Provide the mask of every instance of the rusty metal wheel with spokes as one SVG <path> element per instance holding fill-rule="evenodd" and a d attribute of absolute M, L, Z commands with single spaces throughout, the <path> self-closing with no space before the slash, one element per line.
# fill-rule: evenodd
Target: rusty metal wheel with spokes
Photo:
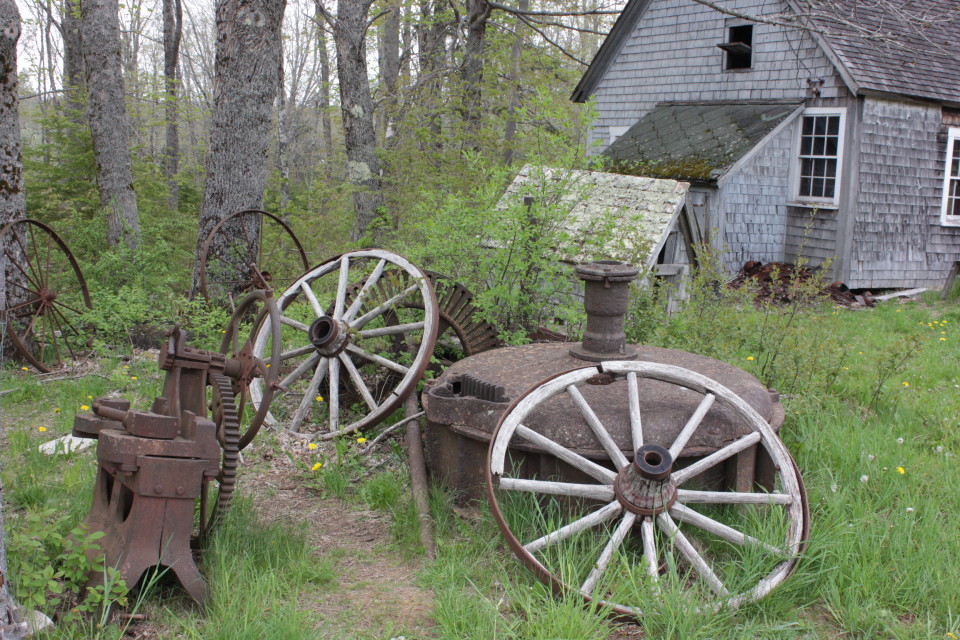
<path fill-rule="evenodd" d="M 640 361 L 609 361 L 555 375 L 533 387 L 511 404 L 495 431 L 488 452 L 487 489 L 494 517 L 514 553 L 539 578 L 559 591 L 578 593 L 586 600 L 602 602 L 619 615 L 635 617 L 663 608 L 665 602 L 691 602 L 696 608 L 733 608 L 766 595 L 792 573 L 809 535 L 809 513 L 803 481 L 790 455 L 769 424 L 744 400 L 712 379 L 681 367 Z M 705 472 L 751 447 L 763 448 L 777 469 L 770 490 L 736 491 L 699 485 Z M 582 418 L 584 431 L 592 432 L 608 460 L 601 465 L 524 425 L 547 403 L 559 403 Z M 673 385 L 690 394 L 696 408 L 673 442 L 649 442 L 649 433 L 657 433 L 657 414 L 645 414 L 640 398 L 656 395 L 656 385 Z M 714 452 L 682 468 L 674 463 L 712 409 L 734 415 L 742 434 Z M 620 451 L 594 409 L 601 403 L 617 403 L 630 426 L 633 454 Z M 540 469 L 565 470 L 561 477 L 528 477 L 513 451 L 540 453 Z M 570 482 L 571 473 L 583 479 Z"/>
<path fill-rule="evenodd" d="M 250 209 L 231 213 L 212 228 L 203 245 L 200 263 L 200 289 L 205 299 L 235 295 L 254 290 L 270 288 L 281 292 L 310 267 L 302 245 L 289 224 L 274 214 L 262 210 Z"/>
<path fill-rule="evenodd" d="M 91 333 L 82 316 L 93 307 L 85 279 L 75 257 L 61 238 L 47 225 L 32 219 L 23 219 L 6 224 L 0 231 L 0 246 L 3 252 L 4 280 L 9 305 L 1 310 L 9 340 L 22 357 L 41 372 L 53 371 L 68 360 L 76 360 L 88 347 Z"/>

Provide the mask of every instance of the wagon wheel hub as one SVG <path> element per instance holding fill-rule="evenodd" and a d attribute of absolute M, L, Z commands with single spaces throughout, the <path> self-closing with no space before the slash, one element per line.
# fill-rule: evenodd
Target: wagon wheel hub
<path fill-rule="evenodd" d="M 349 326 L 342 321 L 330 316 L 325 315 L 318 318 L 311 323 L 308 330 L 308 338 L 318 353 L 325 357 L 334 357 L 345 350 L 350 341 Z"/>
<path fill-rule="evenodd" d="M 673 458 L 669 451 L 660 445 L 648 444 L 640 447 L 637 451 L 633 462 L 622 469 L 619 473 L 614 484 L 615 495 L 622 506 L 628 511 L 645 516 L 653 516 L 666 511 L 677 501 L 677 484 L 670 476 L 672 470 Z"/>
<path fill-rule="evenodd" d="M 41 287 L 38 292 L 39 303 L 40 308 L 52 306 L 57 297 L 57 293 L 54 291 L 46 287 Z"/>

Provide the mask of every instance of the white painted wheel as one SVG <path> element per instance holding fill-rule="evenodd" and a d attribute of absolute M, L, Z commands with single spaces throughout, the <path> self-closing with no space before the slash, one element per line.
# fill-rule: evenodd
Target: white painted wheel
<path fill-rule="evenodd" d="M 331 259 L 305 273 L 278 297 L 282 328 L 282 351 L 278 364 L 270 361 L 271 329 L 269 319 L 258 329 L 253 353 L 273 366 L 280 366 L 278 389 L 266 421 L 269 425 L 279 421 L 294 432 L 309 424 L 318 425 L 320 431 L 334 432 L 359 430 L 375 425 L 399 407 L 416 386 L 430 360 L 436 339 L 439 315 L 436 299 L 427 275 L 400 255 L 377 249 L 350 252 Z M 263 385 L 256 380 L 251 387 L 252 401 L 258 409 L 263 395 Z"/>
<path fill-rule="evenodd" d="M 564 373 L 537 384 L 515 401 L 501 419 L 490 443 L 486 487 L 496 521 L 516 556 L 541 579 L 558 589 L 611 605 L 617 614 L 636 617 L 661 607 L 673 589 L 705 608 L 735 607 L 765 596 L 792 573 L 808 537 L 809 516 L 803 482 L 787 449 L 767 422 L 744 400 L 714 380 L 681 367 L 638 361 L 610 361 Z M 698 406 L 673 442 L 645 442 L 644 426 L 658 417 L 645 414 L 637 387 L 652 381 L 680 386 L 701 397 Z M 592 461 L 524 425 L 525 419 L 554 398 L 567 395 L 582 417 L 584 430 L 591 430 L 608 460 Z M 747 492 L 697 486 L 700 474 L 755 446 L 764 449 L 776 468 L 772 491 Z M 717 451 L 680 469 L 673 463 L 712 410 L 734 414 L 741 434 Z M 616 403 L 630 425 L 634 453 L 621 452 L 580 389 L 601 380 L 604 402 Z M 564 469 L 564 477 L 525 477 L 522 450 L 539 453 L 539 469 Z M 570 475 L 584 478 L 571 482 Z"/>

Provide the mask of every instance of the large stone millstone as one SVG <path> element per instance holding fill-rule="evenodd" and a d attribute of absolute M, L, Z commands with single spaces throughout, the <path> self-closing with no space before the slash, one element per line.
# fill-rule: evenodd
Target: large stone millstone
<path fill-rule="evenodd" d="M 487 447 L 494 428 L 511 402 L 533 386 L 554 375 L 591 364 L 568 354 L 572 343 L 550 343 L 501 348 L 469 357 L 450 366 L 423 396 L 427 420 L 427 462 L 432 471 L 454 487 L 476 498 L 483 483 Z M 736 367 L 716 360 L 680 351 L 647 346 L 636 346 L 638 360 L 683 367 L 718 381 L 749 403 L 777 431 L 785 415 L 775 393 L 767 390 L 755 377 Z M 655 380 L 640 379 L 638 386 L 645 443 L 654 443 L 669 448 L 704 396 L 679 386 Z M 609 466 L 609 459 L 570 396 L 561 394 L 549 400 L 523 421 L 526 426 L 588 458 Z M 579 389 L 629 460 L 633 457 L 625 380 L 605 385 L 585 385 Z M 731 412 L 717 403 L 711 408 L 679 457 L 678 466 L 684 466 L 723 447 L 747 432 L 748 427 L 736 423 Z M 516 449 L 536 452 L 536 448 L 520 446 Z M 753 462 L 744 471 L 754 476 Z"/>

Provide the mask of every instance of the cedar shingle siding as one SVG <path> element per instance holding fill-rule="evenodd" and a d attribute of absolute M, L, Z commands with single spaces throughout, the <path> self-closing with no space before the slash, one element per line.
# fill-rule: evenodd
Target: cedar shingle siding
<path fill-rule="evenodd" d="M 578 102 L 594 97 L 598 114 L 590 135 L 590 153 L 603 153 L 610 144 L 611 130 L 622 137 L 607 155 L 642 158 L 660 167 L 694 167 L 694 155 L 677 157 L 683 149 L 713 149 L 717 138 L 730 139 L 719 127 L 677 125 L 675 140 L 660 123 L 701 113 L 704 123 L 724 111 L 752 112 L 765 123 L 726 118 L 740 128 L 740 144 L 703 175 L 680 176 L 661 171 L 657 177 L 693 180 L 696 191 L 708 193 L 705 213 L 715 249 L 724 249 L 723 265 L 732 272 L 749 260 L 772 261 L 805 259 L 814 264 L 831 264 L 830 277 L 844 281 L 852 288 L 903 288 L 940 285 L 960 255 L 960 227 L 940 223 L 947 127 L 960 124 L 960 9 L 956 0 L 812 0 L 843 19 L 815 13 L 816 31 L 754 23 L 750 70 L 724 70 L 724 53 L 717 45 L 728 41 L 729 27 L 746 23 L 691 0 L 631 0 L 576 89 L 572 98 Z M 802 111 L 811 107 L 844 108 L 843 152 L 836 203 L 798 205 L 791 180 L 797 168 L 796 132 L 803 120 Z M 763 16 L 789 13 L 808 0 L 726 0 L 723 5 L 739 13 Z M 800 105 L 779 126 L 770 127 L 763 106 L 773 100 Z"/>

